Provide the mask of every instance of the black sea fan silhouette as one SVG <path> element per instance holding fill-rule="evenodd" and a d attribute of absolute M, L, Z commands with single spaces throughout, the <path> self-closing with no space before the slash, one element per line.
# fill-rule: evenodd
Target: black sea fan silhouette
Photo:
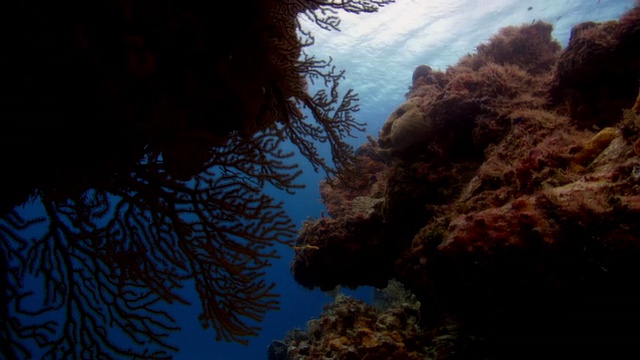
<path fill-rule="evenodd" d="M 356 94 L 350 90 L 340 97 L 337 85 L 344 75 L 326 62 L 304 54 L 301 49 L 314 41 L 301 27 L 297 17 L 302 14 L 322 28 L 336 28 L 339 22 L 335 11 L 370 12 L 391 1 L 354 0 L 341 2 L 263 0 L 225 3 L 225 22 L 219 21 L 220 9 L 215 1 L 120 1 L 45 3 L 30 6 L 12 2 L 1 16 L 3 26 L 19 30 L 2 37 L 3 53 L 0 57 L 1 130 L 0 161 L 3 165 L 5 186 L 0 192 L 0 355 L 8 359 L 30 358 L 165 359 L 176 349 L 166 338 L 177 327 L 165 304 L 184 301 L 179 290 L 186 283 L 194 283 L 201 305 L 200 324 L 214 329 L 218 340 L 246 343 L 259 329 L 258 325 L 266 311 L 277 308 L 277 295 L 263 277 L 264 270 L 276 256 L 274 244 L 289 244 L 296 230 L 280 203 L 264 193 L 265 186 L 292 193 L 299 185 L 295 181 L 300 171 L 280 145 L 287 140 L 317 169 L 339 177 L 348 173 L 353 150 L 344 139 L 362 127 L 351 114 L 358 111 Z M 332 161 L 325 160 L 316 149 L 317 143 L 328 143 Z M 324 88 L 311 95 L 304 84 L 318 80 Z"/>
<path fill-rule="evenodd" d="M 289 243 L 295 229 L 279 203 L 261 193 L 264 182 L 290 190 L 297 173 L 294 166 L 282 162 L 288 155 L 278 149 L 279 139 L 270 133 L 254 136 L 253 141 L 233 141 L 226 147 L 219 149 L 204 171 L 187 182 L 173 180 L 170 176 L 154 169 L 154 162 L 139 165 L 140 171 L 118 179 L 117 186 L 99 190 L 90 189 L 77 196 L 57 200 L 42 190 L 39 198 L 46 218 L 24 221 L 17 209 L 3 216 L 0 230 L 3 252 L 3 311 L 8 321 L 2 321 L 6 357 L 23 358 L 30 352 L 20 339 L 33 338 L 45 352 L 44 358 L 72 358 L 76 357 L 111 358 L 130 356 L 141 358 L 166 358 L 174 348 L 164 340 L 170 330 L 176 330 L 172 317 L 159 305 L 165 302 L 186 302 L 176 292 L 187 279 L 193 281 L 202 303 L 201 322 L 204 327 L 214 327 L 219 340 L 244 342 L 260 328 L 247 321 L 259 322 L 266 311 L 277 307 L 276 295 L 262 277 L 262 270 L 276 254 L 271 248 L 276 243 Z M 20 291 L 24 280 L 43 283 L 42 307 L 36 310 L 20 306 L 31 295 Z M 124 347 L 113 339 L 113 330 L 127 334 L 136 347 Z M 35 324 L 30 320 L 20 324 L 21 315 L 60 320 Z M 23 229 L 42 223 L 40 230 L 24 233 Z"/>

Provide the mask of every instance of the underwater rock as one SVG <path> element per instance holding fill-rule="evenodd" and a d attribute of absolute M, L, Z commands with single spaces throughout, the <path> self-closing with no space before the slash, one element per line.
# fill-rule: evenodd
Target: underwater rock
<path fill-rule="evenodd" d="M 622 114 L 622 109 L 632 108 L 638 95 L 638 78 L 640 74 L 640 63 L 637 59 L 640 54 L 640 26 L 640 9 L 636 6 L 621 17 L 619 21 L 611 21 L 603 23 L 590 22 L 577 25 L 572 29 L 571 37 L 566 49 L 561 54 L 554 75 L 550 92 L 553 102 L 564 107 L 571 117 L 581 122 L 586 127 L 594 124 L 600 127 L 609 126 L 618 120 Z"/>
<path fill-rule="evenodd" d="M 399 290 L 392 280 L 388 287 L 382 290 L 388 297 L 384 303 L 373 306 L 341 294 L 336 297 L 334 302 L 325 306 L 318 319 L 312 319 L 308 322 L 304 331 L 297 329 L 288 332 L 282 341 L 288 348 L 288 360 L 343 359 L 359 360 L 364 359 L 375 360 L 402 359 L 406 360 L 429 359 L 449 360 L 460 359 L 486 358 L 481 339 L 464 331 L 452 322 L 427 331 L 423 330 L 420 325 L 420 304 L 411 293 L 403 289 Z"/>
<path fill-rule="evenodd" d="M 267 352 L 267 360 L 289 360 L 287 346 L 284 342 L 278 340 L 274 340 L 269 344 Z"/>
<path fill-rule="evenodd" d="M 304 223 L 298 235 L 294 249 L 296 250 L 294 259 L 291 264 L 291 271 L 296 282 L 307 288 L 319 287 L 322 291 L 329 291 L 340 285 L 352 288 L 363 285 L 368 285 L 382 287 L 392 276 L 394 266 L 393 261 L 399 254 L 399 244 L 393 241 L 394 238 L 382 221 L 378 214 L 374 213 L 368 216 L 360 215 L 335 219 L 323 218 Z"/>
<path fill-rule="evenodd" d="M 432 77 L 433 72 L 432 68 L 427 65 L 419 65 L 414 71 L 412 77 L 412 86 L 414 87 L 416 86 L 418 81 L 419 81 L 425 84 L 428 84 L 434 82 L 429 79 Z"/>
<path fill-rule="evenodd" d="M 468 351 L 482 359 L 537 358 L 551 354 L 592 355 L 620 357 L 640 356 L 636 340 L 640 335 L 640 290 L 635 287 L 640 270 L 640 125 L 633 106 L 638 97 L 640 6 L 634 7 L 617 22 L 576 26 L 569 47 L 560 53 L 556 43 L 547 37 L 551 28 L 543 23 L 504 30 L 443 74 L 422 66 L 416 69 L 406 108 L 416 109 L 431 122 L 422 139 L 410 136 L 411 146 L 387 159 L 383 185 L 376 184 L 377 189 L 384 189 L 380 209 L 356 219 L 347 211 L 338 212 L 332 221 L 323 220 L 321 228 L 303 232 L 305 240 L 313 233 L 331 241 L 313 241 L 317 255 L 357 238 L 359 248 L 394 244 L 384 257 L 375 258 L 385 266 L 384 279 L 396 278 L 421 301 L 422 346 L 437 344 L 439 359 Z M 348 273 L 344 263 L 354 263 L 336 252 L 324 257 L 307 257 L 308 263 L 296 261 L 299 270 L 316 267 L 315 273 L 332 273 L 331 285 L 347 282 L 352 286 L 374 283 L 374 279 L 361 276 L 371 268 L 353 269 L 358 276 Z M 519 46 L 526 46 L 527 34 L 537 34 L 531 45 L 537 52 L 530 63 L 517 55 Z M 404 139 L 390 140 L 393 120 L 381 130 L 379 144 L 392 148 Z M 348 349 L 349 337 L 333 337 L 333 349 Z M 398 320 L 387 315 L 377 319 L 382 328 L 396 326 Z M 303 283 L 308 287 L 320 286 L 319 277 Z M 318 339 L 334 331 L 315 329 Z M 577 108 L 595 106 L 584 114 Z"/>
<path fill-rule="evenodd" d="M 311 321 L 307 324 L 306 339 L 289 342 L 289 359 L 295 360 L 308 359 L 366 359 L 375 360 L 398 359 L 414 360 L 425 359 L 429 350 L 426 346 L 421 346 L 424 335 L 419 328 L 419 312 L 417 304 L 405 304 L 392 308 L 380 310 L 366 304 L 362 301 L 339 295 L 334 303 L 327 305 L 319 318 Z"/>
<path fill-rule="evenodd" d="M 412 92 L 421 87 L 431 85 L 435 85 L 437 86 L 441 85 L 444 78 L 443 73 L 439 71 L 433 71 L 433 69 L 427 65 L 422 64 L 416 67 L 412 75 L 412 83 L 410 88 Z"/>
<path fill-rule="evenodd" d="M 573 156 L 572 163 L 576 166 L 585 166 L 589 163 L 594 160 L 596 156 L 600 154 L 604 149 L 608 147 L 615 138 L 621 136 L 619 129 L 608 127 L 599 132 L 584 145 L 580 151 Z"/>
<path fill-rule="evenodd" d="M 419 142 L 424 141 L 428 138 L 429 133 L 432 128 L 432 122 L 427 118 L 425 118 L 416 105 L 412 101 L 407 101 L 394 110 L 388 118 L 380 131 L 378 142 L 381 149 L 387 149 L 393 152 L 403 151 Z"/>
<path fill-rule="evenodd" d="M 508 26 L 501 29 L 486 42 L 477 46 L 475 54 L 465 56 L 458 62 L 458 66 L 466 66 L 477 69 L 489 63 L 493 63 L 503 66 L 509 65 L 516 66 L 533 76 L 546 75 L 554 66 L 561 48 L 560 44 L 552 38 L 553 25 L 545 22 L 538 21 L 531 24 L 516 26 Z"/>
<path fill-rule="evenodd" d="M 350 215 L 366 214 L 368 216 L 380 206 L 386 186 L 386 181 L 388 174 L 388 166 L 379 157 L 378 148 L 367 143 L 358 149 L 357 156 L 354 161 L 354 172 L 356 175 L 348 185 L 341 182 L 330 182 L 324 181 L 320 182 L 319 189 L 323 202 L 329 215 L 335 218 Z"/>

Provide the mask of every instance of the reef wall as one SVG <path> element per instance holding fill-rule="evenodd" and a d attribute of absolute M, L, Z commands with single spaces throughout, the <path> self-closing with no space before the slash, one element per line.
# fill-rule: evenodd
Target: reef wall
<path fill-rule="evenodd" d="M 444 72 L 423 65 L 416 69 L 405 101 L 388 119 L 377 139 L 372 139 L 357 150 L 361 178 L 355 187 L 336 181 L 320 185 L 329 216 L 305 223 L 297 237 L 297 251 L 291 265 L 293 276 L 302 286 L 327 290 L 339 285 L 384 287 L 387 281 L 397 279 L 416 295 L 420 303 L 421 344 L 415 345 L 415 336 L 399 331 L 396 340 L 401 343 L 410 337 L 412 346 L 429 348 L 429 355 L 439 359 L 467 358 L 536 358 L 543 354 L 597 354 L 609 357 L 640 353 L 636 345 L 640 335 L 640 289 L 634 285 L 640 276 L 640 5 L 630 10 L 616 22 L 577 24 L 565 50 L 551 36 L 551 24 L 540 23 L 505 28 Z M 365 346 L 356 335 L 342 340 L 354 348 Z M 358 358 L 384 359 L 372 352 Z M 332 337 L 336 328 L 326 328 L 324 336 Z M 445 332 L 451 341 L 435 343 Z M 288 343 L 290 355 L 297 351 L 294 343 Z M 347 359 L 346 352 L 334 358 Z"/>

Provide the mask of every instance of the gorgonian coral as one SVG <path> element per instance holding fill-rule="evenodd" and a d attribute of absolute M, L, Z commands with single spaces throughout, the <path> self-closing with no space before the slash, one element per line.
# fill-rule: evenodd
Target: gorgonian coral
<path fill-rule="evenodd" d="M 0 203 L 0 284 L 0 353 L 9 359 L 37 356 L 44 358 L 169 358 L 176 347 L 166 341 L 169 333 L 177 328 L 165 304 L 186 302 L 178 290 L 186 283 L 193 283 L 201 301 L 201 325 L 214 328 L 218 340 L 244 342 L 257 332 L 264 313 L 277 307 L 277 295 L 263 277 L 264 268 L 277 256 L 273 244 L 289 244 L 296 230 L 278 202 L 262 192 L 266 186 L 293 193 L 299 169 L 287 160 L 292 154 L 281 151 L 282 142 L 291 141 L 315 168 L 336 176 L 347 174 L 353 151 L 344 139 L 361 128 L 352 115 L 357 109 L 357 96 L 350 90 L 340 97 L 337 85 L 344 75 L 329 63 L 304 54 L 301 49 L 314 41 L 301 27 L 297 15 L 304 14 L 322 28 L 335 28 L 339 22 L 335 11 L 370 12 L 391 1 L 260 1 L 232 4 L 224 13 L 231 21 L 219 22 L 220 6 L 210 2 L 105 2 L 85 4 L 42 4 L 28 8 L 15 4 L 9 12 L 17 19 L 6 24 L 25 30 L 5 39 L 8 56 L 0 58 L 2 68 L 13 69 L 1 88 L 14 94 L 1 110 L 11 142 L 3 142 L 0 151 L 9 183 Z M 316 149 L 317 142 L 329 144 L 332 161 L 325 160 Z M 308 93 L 307 80 L 325 85 L 313 95 Z M 18 207 L 32 199 L 27 211 Z M 17 153 L 16 145 L 29 150 Z"/>
<path fill-rule="evenodd" d="M 5 335 L 14 346 L 7 348 L 7 357 L 26 357 L 28 353 L 17 338 L 32 337 L 45 352 L 44 358 L 70 358 L 87 354 L 101 358 L 139 357 L 144 358 L 169 358 L 167 351 L 176 349 L 165 341 L 168 331 L 176 329 L 172 318 L 160 305 L 167 302 L 185 302 L 177 292 L 185 281 L 193 281 L 203 306 L 200 318 L 203 327 L 214 327 L 218 339 L 243 342 L 260 328 L 255 325 L 267 310 L 277 308 L 276 294 L 272 292 L 273 285 L 262 280 L 262 270 L 277 254 L 270 248 L 276 243 L 289 243 L 294 227 L 278 202 L 261 193 L 264 183 L 287 189 L 294 189 L 295 167 L 283 162 L 290 155 L 279 151 L 280 140 L 274 134 L 263 134 L 245 142 L 234 141 L 224 148 L 218 148 L 205 170 L 187 182 L 176 181 L 158 169 L 153 161 L 140 165 L 137 171 L 117 179 L 104 189 L 92 189 L 74 197 L 56 198 L 43 188 L 39 197 L 44 217 L 28 223 L 20 221 L 20 210 L 4 215 L 2 223 L 2 244 L 8 285 L 4 288 L 5 304 L 17 312 L 6 325 Z M 42 308 L 24 308 L 22 304 L 29 296 L 20 292 L 24 280 L 43 283 Z M 32 327 L 15 326 L 21 315 L 61 319 Z M 134 341 L 135 349 L 118 343 L 108 334 L 114 330 L 121 331 Z"/>

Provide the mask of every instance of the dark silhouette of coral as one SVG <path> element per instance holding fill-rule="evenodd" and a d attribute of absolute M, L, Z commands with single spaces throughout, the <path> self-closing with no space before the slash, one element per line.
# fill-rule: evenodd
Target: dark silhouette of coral
<path fill-rule="evenodd" d="M 177 294 L 184 282 L 193 282 L 200 298 L 202 326 L 214 328 L 217 340 L 244 342 L 257 333 L 264 312 L 277 308 L 277 295 L 261 275 L 276 256 L 273 244 L 290 244 L 296 230 L 279 203 L 261 192 L 266 185 L 291 193 L 300 186 L 295 180 L 300 171 L 280 147 L 283 141 L 291 141 L 317 170 L 348 181 L 354 151 L 344 140 L 362 127 L 352 116 L 358 110 L 356 94 L 349 89 L 343 96 L 337 90 L 344 73 L 325 61 L 303 54 L 303 48 L 313 43 L 313 37 L 300 27 L 297 16 L 306 16 L 322 28 L 338 28 L 337 10 L 359 13 L 375 11 L 390 1 L 355 0 L 338 2 L 256 0 L 251 2 L 232 2 L 224 6 L 208 1 L 12 3 L 3 12 L 3 54 L 0 58 L 3 134 L 0 151 L 6 181 L 0 200 L 1 291 L 0 296 L 0 352 L 6 359 L 29 358 L 35 346 L 44 358 L 170 358 L 175 347 L 165 341 L 169 332 L 178 330 L 163 304 L 186 301 Z M 20 206 L 29 201 L 42 217 L 26 218 Z M 316 143 L 326 143 L 331 151 L 331 160 L 320 157 Z M 324 86 L 313 95 L 308 93 L 307 82 L 319 81 Z M 43 291 L 34 291 L 26 283 L 42 284 Z M 112 333 L 122 334 L 130 343 L 119 341 Z"/>
<path fill-rule="evenodd" d="M 202 312 L 199 318 L 204 327 L 214 327 L 218 340 L 245 342 L 260 329 L 256 325 L 267 310 L 277 308 L 277 296 L 272 292 L 273 284 L 264 283 L 261 270 L 277 255 L 269 248 L 276 243 L 288 243 L 296 230 L 279 204 L 260 192 L 265 182 L 284 189 L 294 189 L 295 173 L 286 173 L 295 167 L 281 163 L 289 155 L 280 153 L 278 136 L 261 135 L 248 142 L 233 141 L 227 148 L 217 148 L 206 169 L 186 183 L 173 180 L 164 172 L 154 172 L 154 163 L 145 164 L 129 177 L 114 179 L 113 187 L 85 191 L 76 197 L 57 198 L 42 189 L 40 197 L 46 219 L 37 220 L 46 223 L 44 232 L 27 239 L 23 233 L 29 224 L 21 224 L 15 211 L 5 215 L 2 229 L 3 249 L 14 256 L 6 259 L 9 276 L 40 279 L 44 285 L 43 308 L 37 310 L 21 307 L 22 294 L 17 279 L 10 278 L 12 284 L 7 305 L 15 306 L 18 314 L 34 315 L 36 319 L 62 317 L 61 321 L 48 323 L 25 334 L 25 328 L 13 334 L 35 338 L 45 351 L 45 358 L 67 358 L 89 352 L 96 357 L 118 358 L 126 356 L 165 358 L 176 349 L 164 340 L 168 331 L 176 330 L 171 316 L 157 306 L 162 303 L 185 302 L 176 292 L 185 280 L 193 281 L 201 300 Z M 132 339 L 138 351 L 116 343 L 106 334 L 118 329 Z"/>

